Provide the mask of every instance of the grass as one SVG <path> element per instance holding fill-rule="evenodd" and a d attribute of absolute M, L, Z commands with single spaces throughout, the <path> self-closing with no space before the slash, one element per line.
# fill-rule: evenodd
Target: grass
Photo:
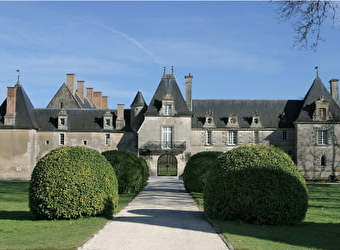
<path fill-rule="evenodd" d="M 308 184 L 309 192 L 309 208 L 305 219 L 299 226 L 264 226 L 247 224 L 237 221 L 212 220 L 213 224 L 221 231 L 231 245 L 237 250 L 319 250 L 339 250 L 340 228 L 340 185 L 336 184 Z M 192 193 L 195 199 L 202 208 L 203 206 L 203 193 Z"/>
<path fill-rule="evenodd" d="M 0 181 L 0 250 L 7 250 L 16 249 L 14 250 L 29 249 L 39 250 L 46 249 L 76 249 L 82 245 L 106 224 L 109 220 L 103 217 L 97 217 L 83 218 L 75 220 L 54 220 L 50 221 L 46 220 L 33 220 L 29 211 L 28 204 L 28 194 L 29 182 L 14 182 Z M 120 201 L 116 213 L 126 206 L 136 195 L 131 194 L 120 195 Z"/>

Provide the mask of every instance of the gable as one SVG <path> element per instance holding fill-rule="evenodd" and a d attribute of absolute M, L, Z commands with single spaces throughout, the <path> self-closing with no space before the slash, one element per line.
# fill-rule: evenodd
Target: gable
<path fill-rule="evenodd" d="M 80 104 L 75 97 L 71 92 L 65 83 L 64 83 L 60 88 L 47 106 L 46 108 L 50 108 L 57 109 L 61 108 L 74 109 L 81 108 L 81 106 Z"/>

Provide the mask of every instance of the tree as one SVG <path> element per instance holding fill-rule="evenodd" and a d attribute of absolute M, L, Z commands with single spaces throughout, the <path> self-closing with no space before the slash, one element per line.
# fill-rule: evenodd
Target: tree
<path fill-rule="evenodd" d="M 293 20 L 293 26 L 295 30 L 296 34 L 295 41 L 295 45 L 299 45 L 305 48 L 310 48 L 314 50 L 318 47 L 319 42 L 323 40 L 321 33 L 322 25 L 328 20 L 330 20 L 334 23 L 337 18 L 337 12 L 340 5 L 335 1 L 326 1 L 322 0 L 310 1 L 302 0 L 304 1 L 286 1 L 282 0 L 276 2 L 279 6 L 278 10 L 279 19 L 284 21 Z"/>

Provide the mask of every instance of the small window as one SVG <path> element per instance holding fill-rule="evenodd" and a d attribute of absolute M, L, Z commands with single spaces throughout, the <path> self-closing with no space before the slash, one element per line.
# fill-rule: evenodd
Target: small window
<path fill-rule="evenodd" d="M 212 132 L 213 131 L 210 130 L 206 131 L 206 145 L 212 145 Z"/>
<path fill-rule="evenodd" d="M 318 145 L 327 145 L 328 143 L 328 135 L 327 130 L 320 130 L 316 132 L 318 133 L 317 134 L 318 138 L 317 139 Z"/>
<path fill-rule="evenodd" d="M 168 116 L 171 115 L 172 115 L 172 106 L 170 104 L 166 104 L 165 107 L 164 111 L 164 115 Z"/>
<path fill-rule="evenodd" d="M 326 157 L 327 156 L 323 155 L 321 157 L 321 166 L 326 166 Z"/>
<path fill-rule="evenodd" d="M 45 143 L 45 145 L 49 145 L 50 141 L 49 143 L 49 140 L 46 140 Z"/>
<path fill-rule="evenodd" d="M 83 140 L 83 145 L 85 145 L 85 147 L 88 143 L 88 141 L 87 140 Z"/>
<path fill-rule="evenodd" d="M 110 144 L 110 134 L 105 134 L 105 146 L 109 146 Z"/>
<path fill-rule="evenodd" d="M 59 109 L 62 109 L 64 107 L 63 102 L 59 102 Z"/>
<path fill-rule="evenodd" d="M 326 120 L 326 108 L 320 108 L 318 109 L 319 115 L 320 120 Z"/>
<path fill-rule="evenodd" d="M 228 134 L 228 145 L 236 145 L 237 143 L 237 131 L 229 131 Z"/>
<path fill-rule="evenodd" d="M 287 141 L 288 139 L 288 135 L 287 131 L 282 131 L 282 139 L 283 141 Z"/>
<path fill-rule="evenodd" d="M 65 145 L 65 134 L 59 134 L 59 145 Z"/>
<path fill-rule="evenodd" d="M 107 126 L 111 126 L 111 119 L 105 119 L 106 125 Z"/>
<path fill-rule="evenodd" d="M 65 118 L 60 118 L 60 125 L 65 125 Z"/>

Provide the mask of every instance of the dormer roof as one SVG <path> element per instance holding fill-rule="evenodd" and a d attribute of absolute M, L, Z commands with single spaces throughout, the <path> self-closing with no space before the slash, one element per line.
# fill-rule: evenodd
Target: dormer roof
<path fill-rule="evenodd" d="M 329 101 L 329 110 L 334 121 L 340 121 L 340 109 L 331 95 L 319 77 L 318 75 L 314 80 L 312 85 L 308 91 L 303 101 L 303 104 L 296 122 L 312 122 L 313 118 L 313 114 L 315 110 L 315 102 L 321 98 L 325 100 Z"/>

